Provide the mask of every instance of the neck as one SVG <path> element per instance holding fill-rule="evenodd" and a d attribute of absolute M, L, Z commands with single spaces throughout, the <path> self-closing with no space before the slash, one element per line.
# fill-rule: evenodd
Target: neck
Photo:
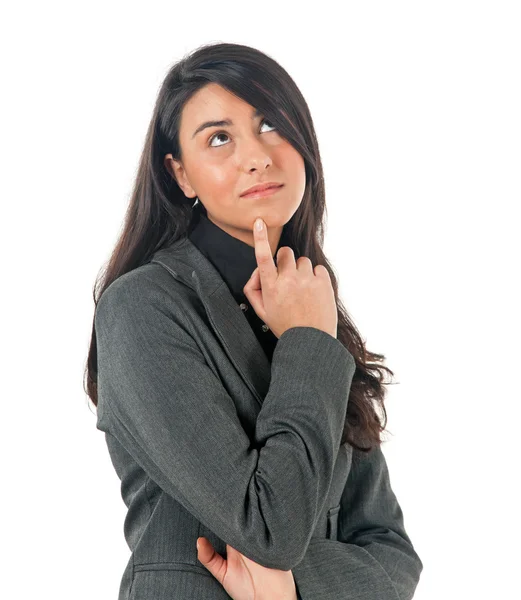
<path fill-rule="evenodd" d="M 230 235 L 240 240 L 254 248 L 255 246 L 253 230 L 248 230 L 237 228 L 216 219 L 207 212 L 207 218 L 220 228 Z M 282 227 L 268 227 L 268 240 L 270 245 L 272 256 L 274 256 L 276 251 L 284 228 Z"/>

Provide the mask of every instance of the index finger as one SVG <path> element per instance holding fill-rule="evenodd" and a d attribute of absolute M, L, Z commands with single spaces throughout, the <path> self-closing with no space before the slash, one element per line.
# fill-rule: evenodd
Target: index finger
<path fill-rule="evenodd" d="M 275 264 L 268 238 L 267 232 L 267 228 L 263 220 L 260 217 L 255 220 L 253 230 L 255 249 L 255 254 L 260 274 L 261 284 L 266 283 L 277 278 L 278 272 L 277 267 Z M 259 222 L 262 226 L 260 230 L 256 229 Z"/>

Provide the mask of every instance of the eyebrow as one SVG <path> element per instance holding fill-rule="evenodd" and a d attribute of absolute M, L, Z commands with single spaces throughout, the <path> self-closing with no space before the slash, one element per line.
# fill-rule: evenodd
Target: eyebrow
<path fill-rule="evenodd" d="M 221 120 L 217 121 L 218 120 L 209 121 L 205 122 L 198 126 L 198 127 L 192 135 L 192 139 L 200 132 L 205 129 L 211 127 L 215 127 L 230 126 L 234 124 L 230 119 Z M 262 114 L 260 110 L 256 109 L 253 113 L 251 118 L 254 119 Z"/>

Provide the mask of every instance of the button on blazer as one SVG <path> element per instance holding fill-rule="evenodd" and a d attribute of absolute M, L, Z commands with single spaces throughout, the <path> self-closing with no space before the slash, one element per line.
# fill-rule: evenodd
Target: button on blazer
<path fill-rule="evenodd" d="M 98 358 L 98 387 L 97 428 L 104 433 L 110 457 L 121 483 L 122 498 L 128 509 L 123 532 L 132 554 L 122 576 L 118 600 L 217 600 L 231 598 L 218 581 L 197 559 L 196 539 L 205 536 L 225 559 L 226 543 L 264 567 L 293 571 L 299 597 L 304 600 L 410 600 L 413 596 L 423 565 L 406 532 L 401 508 L 391 487 L 385 458 L 379 447 L 366 454 L 341 443 L 355 361 L 341 341 L 315 327 L 292 327 L 280 335 L 270 364 L 249 323 L 217 270 L 186 236 L 155 253 L 150 261 L 112 281 L 97 303 L 94 319 Z"/>

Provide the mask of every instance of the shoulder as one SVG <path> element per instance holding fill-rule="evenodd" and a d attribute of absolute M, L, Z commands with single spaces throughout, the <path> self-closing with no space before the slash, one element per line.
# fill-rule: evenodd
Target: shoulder
<path fill-rule="evenodd" d="M 164 267 L 156 263 L 147 263 L 120 276 L 115 280 L 103 291 L 96 305 L 95 317 L 98 321 L 101 315 L 106 316 L 134 318 L 153 312 L 159 312 L 165 314 L 179 311 L 171 311 L 177 307 L 186 306 L 194 292 L 184 284 L 173 277 Z"/>

